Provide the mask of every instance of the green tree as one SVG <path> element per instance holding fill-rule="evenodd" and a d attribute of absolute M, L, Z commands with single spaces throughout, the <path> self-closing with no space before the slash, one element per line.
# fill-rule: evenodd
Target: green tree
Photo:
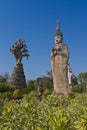
<path fill-rule="evenodd" d="M 5 82 L 0 82 L 0 92 L 2 93 L 8 91 L 14 92 L 13 91 L 16 89 L 14 87 L 9 84 Z"/>
<path fill-rule="evenodd" d="M 0 75 L 0 82 L 8 82 L 10 78 L 9 74 L 6 72 L 5 71 L 4 75 Z"/>
<path fill-rule="evenodd" d="M 73 91 L 76 92 L 82 92 L 83 90 L 82 86 L 80 84 L 76 84 L 75 86 L 74 84 Z"/>
<path fill-rule="evenodd" d="M 81 85 L 83 85 L 87 84 L 87 72 L 81 72 L 78 76 L 78 80 Z"/>
<path fill-rule="evenodd" d="M 50 79 L 50 85 L 53 89 L 53 81 L 52 70 L 50 71 L 48 71 L 47 74 Z"/>
<path fill-rule="evenodd" d="M 27 82 L 27 86 L 30 90 L 31 91 L 35 90 L 35 84 L 34 86 L 35 81 L 33 80 L 28 80 Z"/>
<path fill-rule="evenodd" d="M 44 91 L 47 87 L 49 89 L 52 89 L 52 85 L 50 77 L 44 76 L 43 78 L 42 76 L 42 80 Z"/>
<path fill-rule="evenodd" d="M 0 96 L 1 99 L 7 99 L 5 98 L 12 99 L 13 97 L 13 95 L 11 91 L 5 91 L 7 92 L 3 92 Z"/>
<path fill-rule="evenodd" d="M 85 91 L 86 90 L 87 80 L 87 72 L 81 72 L 78 76 L 78 82 L 82 87 L 82 91 Z"/>

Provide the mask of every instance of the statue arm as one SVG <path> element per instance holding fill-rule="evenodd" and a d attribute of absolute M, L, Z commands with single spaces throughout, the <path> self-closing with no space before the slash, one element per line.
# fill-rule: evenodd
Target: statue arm
<path fill-rule="evenodd" d="M 62 51 L 61 54 L 66 57 L 69 58 L 69 54 L 67 45 L 63 45 L 62 47 Z"/>

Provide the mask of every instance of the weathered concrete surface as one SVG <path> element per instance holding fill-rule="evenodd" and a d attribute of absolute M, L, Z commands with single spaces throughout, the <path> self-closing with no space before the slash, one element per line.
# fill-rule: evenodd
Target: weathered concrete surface
<path fill-rule="evenodd" d="M 10 84 L 12 85 L 16 88 L 21 89 L 25 87 L 26 87 L 26 81 L 23 69 L 23 65 L 21 64 L 17 64 L 14 68 L 14 69 L 13 73 L 11 77 Z"/>
<path fill-rule="evenodd" d="M 66 94 L 70 92 L 68 80 L 68 61 L 69 55 L 68 51 L 67 46 L 61 43 L 56 45 L 55 45 L 52 51 L 51 57 L 52 69 L 53 79 L 54 89 L 56 93 L 58 93 L 63 94 L 61 93 Z"/>
<path fill-rule="evenodd" d="M 52 50 L 51 55 L 52 72 L 53 77 L 53 81 L 54 89 L 57 94 L 66 94 L 70 92 L 71 91 L 69 86 L 68 75 L 68 64 L 69 54 L 68 50 L 67 45 L 66 45 L 62 43 L 63 37 L 63 35 L 60 31 L 60 27 L 61 26 L 57 25 L 57 30 L 55 36 L 55 44 Z"/>
<path fill-rule="evenodd" d="M 11 49 L 10 47 L 10 50 L 14 56 L 16 61 L 16 67 L 15 65 L 13 73 L 11 77 L 10 84 L 11 84 L 16 88 L 21 89 L 25 87 L 26 87 L 26 81 L 23 69 L 23 66 L 22 61 L 23 57 L 24 57 L 28 58 L 29 56 L 27 47 L 25 43 L 25 40 L 21 39 L 19 39 L 14 45 L 13 44 Z"/>

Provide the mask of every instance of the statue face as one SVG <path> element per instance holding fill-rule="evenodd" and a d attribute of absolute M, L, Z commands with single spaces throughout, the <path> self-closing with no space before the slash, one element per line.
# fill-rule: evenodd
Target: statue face
<path fill-rule="evenodd" d="M 55 42 L 56 44 L 61 43 L 62 43 L 62 37 L 60 36 L 55 36 Z"/>

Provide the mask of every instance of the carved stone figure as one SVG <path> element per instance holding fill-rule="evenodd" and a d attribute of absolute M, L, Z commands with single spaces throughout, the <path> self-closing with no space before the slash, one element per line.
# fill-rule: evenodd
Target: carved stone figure
<path fill-rule="evenodd" d="M 68 80 L 70 89 L 73 90 L 73 84 L 72 80 L 74 76 L 72 72 L 72 68 L 71 70 L 69 63 L 68 66 Z"/>
<path fill-rule="evenodd" d="M 76 76 L 74 75 L 71 68 L 69 64 L 68 65 L 68 76 L 69 86 L 71 90 L 72 91 L 73 91 L 73 87 L 75 84 L 76 83 L 77 84 L 78 83 L 77 80 Z"/>
<path fill-rule="evenodd" d="M 11 77 L 10 84 L 11 84 L 15 87 L 19 89 L 23 89 L 21 88 L 26 87 L 26 81 L 23 68 L 22 59 L 23 57 L 27 57 L 28 59 L 29 56 L 26 44 L 23 44 L 26 42 L 22 39 L 19 39 L 12 47 L 11 49 L 10 47 L 10 50 L 14 56 L 16 61 L 16 67 L 15 65 L 13 73 Z"/>
<path fill-rule="evenodd" d="M 12 55 L 13 53 L 16 61 L 16 64 L 21 64 L 22 59 L 23 57 L 27 57 L 28 59 L 29 54 L 26 52 L 28 52 L 26 44 L 23 43 L 26 42 L 22 39 L 19 39 L 18 42 L 17 42 L 11 47 L 13 48 L 10 48 L 11 53 L 12 51 Z"/>
<path fill-rule="evenodd" d="M 60 26 L 58 22 L 57 26 L 57 30 L 55 36 L 55 44 L 52 50 L 51 55 L 52 72 L 53 78 L 54 89 L 57 94 L 66 94 L 70 92 L 71 91 L 69 87 L 68 76 L 68 64 L 69 54 L 68 50 L 67 45 L 66 45 L 62 43 L 63 41 L 63 35 L 60 30 Z"/>

